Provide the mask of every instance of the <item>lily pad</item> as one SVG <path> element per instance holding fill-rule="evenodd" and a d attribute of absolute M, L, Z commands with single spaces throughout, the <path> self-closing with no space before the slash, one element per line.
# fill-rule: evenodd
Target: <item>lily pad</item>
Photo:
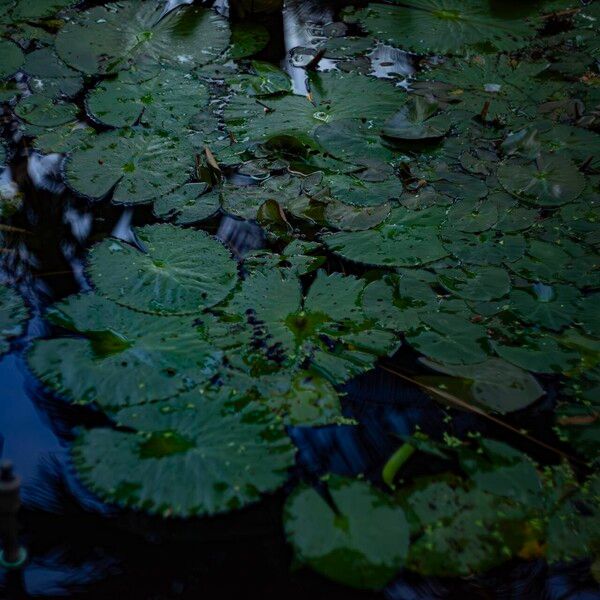
<path fill-rule="evenodd" d="M 32 125 L 51 128 L 73 122 L 77 115 L 78 110 L 77 106 L 71 103 L 56 100 L 44 94 L 33 94 L 19 101 L 15 109 L 15 113 L 24 121 Z"/>
<path fill-rule="evenodd" d="M 181 136 L 137 128 L 112 131 L 84 137 L 81 144 L 73 150 L 66 164 L 66 179 L 69 186 L 81 195 L 94 199 L 102 199 L 113 191 L 113 201 L 117 203 L 132 204 L 148 202 L 171 191 L 185 182 L 193 172 L 195 153 L 190 141 Z"/>
<path fill-rule="evenodd" d="M 467 269 L 454 269 L 441 271 L 438 277 L 439 283 L 446 289 L 455 295 L 462 298 L 470 300 L 480 300 L 484 301 L 501 298 L 510 292 L 511 284 L 508 273 L 504 269 L 496 267 L 475 267 Z"/>
<path fill-rule="evenodd" d="M 543 327 L 551 330 L 558 331 L 572 323 L 577 313 L 577 305 L 580 296 L 578 290 L 570 286 L 560 285 L 549 286 L 541 283 L 536 283 L 526 290 L 513 290 L 508 303 L 511 311 L 518 315 L 522 321 Z"/>
<path fill-rule="evenodd" d="M 12 12 L 11 17 L 16 21 L 35 21 L 45 19 L 52 17 L 62 10 L 77 3 L 77 0 L 19 0 Z"/>
<path fill-rule="evenodd" d="M 221 338 L 215 343 L 225 351 L 231 364 L 243 372 L 258 376 L 276 372 L 282 369 L 288 371 L 309 368 L 335 384 L 342 383 L 372 367 L 377 357 L 392 354 L 400 344 L 393 334 L 384 330 L 365 315 L 359 301 L 365 282 L 357 278 L 336 273 L 329 276 L 319 270 L 315 280 L 303 299 L 298 277 L 271 268 L 267 272 L 257 271 L 243 281 L 241 288 L 223 310 L 230 316 L 224 323 Z"/>
<path fill-rule="evenodd" d="M 146 312 L 162 314 L 195 314 L 223 300 L 234 287 L 237 280 L 237 266 L 230 253 L 220 242 L 205 232 L 179 228 L 166 224 L 146 226 L 137 230 L 136 234 L 144 249 L 140 250 L 127 243 L 114 239 L 107 239 L 95 246 L 90 252 L 89 273 L 96 288 L 104 295 L 128 307 Z"/>
<path fill-rule="evenodd" d="M 153 211 L 156 216 L 162 218 L 174 218 L 175 224 L 184 225 L 200 222 L 213 216 L 220 210 L 220 196 L 217 190 L 208 191 L 208 185 L 204 183 L 189 183 L 156 200 L 153 205 Z"/>
<path fill-rule="evenodd" d="M 227 20 L 210 10 L 198 7 L 180 7 L 161 19 L 162 5 L 137 0 L 124 3 L 115 3 L 90 9 L 76 14 L 75 18 L 61 29 L 56 39 L 56 49 L 62 60 L 72 67 L 88 75 L 115 73 L 128 70 L 135 66 L 145 68 L 151 73 L 161 67 L 170 67 L 187 71 L 206 64 L 218 57 L 225 49 L 229 41 L 229 29 Z"/>
<path fill-rule="evenodd" d="M 48 320 L 69 332 L 68 336 L 36 341 L 28 354 L 28 361 L 31 368 L 44 384 L 75 403 L 96 403 L 103 407 L 118 407 L 169 398 L 187 389 L 195 383 L 207 382 L 219 367 L 222 355 L 207 342 L 205 330 L 206 321 L 197 320 L 195 326 L 190 319 L 175 317 L 161 317 L 135 312 L 94 294 L 85 294 L 73 297 L 52 307 L 48 314 Z"/>
<path fill-rule="evenodd" d="M 439 106 L 437 102 L 428 100 L 419 96 L 415 96 L 397 113 L 387 120 L 382 131 L 383 136 L 398 143 L 436 140 L 447 134 L 451 124 L 447 115 L 438 114 Z"/>
<path fill-rule="evenodd" d="M 580 172 L 574 162 L 567 157 L 558 154 L 554 155 L 542 155 L 532 162 L 508 161 L 500 166 L 498 170 L 498 179 L 506 191 L 526 200 L 532 201 L 541 206 L 548 207 L 559 206 L 571 202 L 580 196 L 586 185 L 585 176 Z"/>
<path fill-rule="evenodd" d="M 0 39 L 0 56 L 2 56 L 2 60 L 0 63 L 0 80 L 12 76 L 22 65 L 24 61 L 24 56 L 19 46 L 7 40 Z"/>
<path fill-rule="evenodd" d="M 511 346 L 492 341 L 495 352 L 503 359 L 517 366 L 529 371 L 542 374 L 565 373 L 577 363 L 579 356 L 578 352 L 561 347 L 553 337 L 546 335 L 530 335 L 521 341 L 520 346 Z"/>
<path fill-rule="evenodd" d="M 294 449 L 289 439 L 266 410 L 251 406 L 236 412 L 230 411 L 222 400 L 195 389 L 174 400 L 121 410 L 114 417 L 119 424 L 134 430 L 129 432 L 99 428 L 82 433 L 75 443 L 73 450 L 74 463 L 83 482 L 106 501 L 167 517 L 183 517 L 213 515 L 239 509 L 262 498 L 263 494 L 272 492 L 285 483 L 288 469 L 293 465 Z"/>
<path fill-rule="evenodd" d="M 331 72 L 311 75 L 310 82 L 311 96 L 306 98 L 289 94 L 264 98 L 259 101 L 255 98 L 241 95 L 236 95 L 231 98 L 225 110 L 224 116 L 230 131 L 238 141 L 265 141 L 280 137 L 290 137 L 303 143 L 314 145 L 312 135 L 318 126 L 339 120 L 354 119 L 367 119 L 376 124 L 381 123 L 398 109 L 405 100 L 406 96 L 405 92 L 389 83 L 362 75 L 350 73 Z"/>
<path fill-rule="evenodd" d="M 505 12 L 501 15 L 493 13 L 489 3 L 485 0 L 472 0 L 468 3 L 457 0 L 404 0 L 396 5 L 368 4 L 368 7 L 352 15 L 352 20 L 358 21 L 374 36 L 381 41 L 421 53 L 458 53 L 466 51 L 466 46 L 483 45 L 491 45 L 494 50 L 512 50 L 526 44 L 528 39 L 534 34 L 533 26 L 522 18 L 507 18 Z"/>
<path fill-rule="evenodd" d="M 437 209 L 425 209 L 421 211 L 413 211 L 405 209 L 394 209 L 387 220 L 378 227 L 366 231 L 348 232 L 341 232 L 325 235 L 322 239 L 332 251 L 348 260 L 364 264 L 388 267 L 413 267 L 439 260 L 448 254 L 437 237 L 437 229 L 443 218 L 443 213 Z"/>
<path fill-rule="evenodd" d="M 232 24 L 231 35 L 231 45 L 229 51 L 229 55 L 236 60 L 254 55 L 266 46 L 270 38 L 269 33 L 265 26 L 259 23 L 245 22 L 240 22 Z"/>
<path fill-rule="evenodd" d="M 51 48 L 42 48 L 26 54 L 23 71 L 30 76 L 29 87 L 34 94 L 43 93 L 50 97 L 57 97 L 61 95 L 69 97 L 73 96 L 79 92 L 83 85 L 83 79 L 81 74 L 64 64 Z"/>
<path fill-rule="evenodd" d="M 503 360 L 496 358 L 490 358 L 483 362 L 473 365 L 458 365 L 442 364 L 425 359 L 420 359 L 423 364 L 432 369 L 451 376 L 467 380 L 469 384 L 469 390 L 475 402 L 484 408 L 503 414 L 523 409 L 542 397 L 544 390 L 535 378 L 529 373 Z"/>
<path fill-rule="evenodd" d="M 6 285 L 0 284 L 0 356 L 8 352 L 10 345 L 10 340 L 17 337 L 23 333 L 23 323 L 29 316 L 29 312 L 21 296 L 14 290 Z"/>
<path fill-rule="evenodd" d="M 461 315 L 440 313 L 423 314 L 420 319 L 428 328 L 407 333 L 407 341 L 420 352 L 430 359 L 443 363 L 468 365 L 482 363 L 488 357 L 486 329 L 482 326 L 472 323 Z"/>
<path fill-rule="evenodd" d="M 315 138 L 321 147 L 334 157 L 352 163 L 365 159 L 371 159 L 376 158 L 383 161 L 390 161 L 393 156 L 393 152 L 382 144 L 382 140 L 380 136 L 380 130 L 373 122 L 351 118 L 349 119 L 336 119 L 330 123 L 326 123 L 317 127 L 314 133 Z"/>
<path fill-rule="evenodd" d="M 86 106 L 89 114 L 96 121 L 112 127 L 132 126 L 141 122 L 149 126 L 168 130 L 174 127 L 186 126 L 194 115 L 204 109 L 208 103 L 209 95 L 207 87 L 191 75 L 172 70 L 161 71 L 153 77 L 141 82 L 129 72 L 120 73 L 116 78 L 100 82 L 89 94 L 86 100 Z"/>
<path fill-rule="evenodd" d="M 366 589 L 380 589 L 390 581 L 403 565 L 408 552 L 409 536 L 409 526 L 403 511 L 386 496 L 367 482 L 331 477 L 327 485 L 334 507 L 330 505 L 315 489 L 302 486 L 291 495 L 286 504 L 284 518 L 286 533 L 295 550 L 298 560 L 307 564 L 325 577 L 352 587 Z"/>
<path fill-rule="evenodd" d="M 339 395 L 328 380 L 309 371 L 299 371 L 291 377 L 285 373 L 263 377 L 254 381 L 261 395 L 258 402 L 263 403 L 272 412 L 280 417 L 286 425 L 305 426 L 313 426 L 330 424 L 343 419 Z"/>

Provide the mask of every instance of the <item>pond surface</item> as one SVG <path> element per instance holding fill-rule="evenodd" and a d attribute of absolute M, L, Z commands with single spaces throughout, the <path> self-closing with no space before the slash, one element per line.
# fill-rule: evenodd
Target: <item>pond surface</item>
<path fill-rule="evenodd" d="M 484 0 L 410 0 L 390 3 L 289 1 L 123 2 L 0 0 L 0 199 L 0 451 L 22 477 L 20 536 L 29 558 L 19 569 L 0 570 L 0 588 L 6 598 L 176 598 L 209 597 L 326 598 L 599 598 L 600 484 L 597 470 L 600 363 L 598 225 L 600 151 L 598 4 L 563 0 L 538 1 L 526 7 Z"/>

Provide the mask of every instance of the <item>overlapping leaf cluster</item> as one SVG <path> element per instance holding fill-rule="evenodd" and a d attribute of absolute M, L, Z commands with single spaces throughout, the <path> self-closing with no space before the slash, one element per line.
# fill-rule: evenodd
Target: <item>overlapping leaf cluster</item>
<path fill-rule="evenodd" d="M 552 388 L 557 394 L 556 432 L 582 457 L 597 466 L 597 427 L 600 372 L 598 202 L 600 196 L 597 35 L 590 27 L 599 10 L 558 0 L 513 12 L 483 0 L 399 0 L 345 11 L 316 51 L 337 64 L 336 71 L 306 71 L 307 94 L 295 94 L 286 72 L 252 57 L 269 41 L 264 28 L 235 26 L 211 9 L 185 6 L 165 15 L 158 4 L 131 0 L 62 13 L 56 37 L 36 25 L 70 3 L 56 2 L 39 14 L 23 17 L 24 3 L 12 2 L 2 22 L 0 78 L 26 73 L 29 91 L 3 90 L 38 150 L 65 153 L 64 179 L 73 192 L 92 201 L 150 206 L 157 223 L 136 229 L 136 244 L 108 238 L 91 247 L 86 271 L 94 291 L 62 300 L 47 312 L 53 335 L 34 343 L 28 354 L 30 367 L 46 386 L 74 403 L 96 403 L 116 426 L 83 432 L 74 446 L 74 462 L 84 482 L 105 500 L 163 515 L 208 515 L 240 508 L 285 483 L 294 452 L 284 426 L 341 423 L 340 386 L 396 353 L 402 343 L 419 359 L 428 383 L 484 411 L 503 414 L 527 408 Z M 457 443 L 455 449 L 414 438 L 410 449 L 442 460 L 438 477 L 410 479 L 391 495 L 362 480 L 330 479 L 328 496 L 301 485 L 287 501 L 285 530 L 300 559 L 327 577 L 356 587 L 381 588 L 403 567 L 431 576 L 463 576 L 484 571 L 516 557 L 561 560 L 599 555 L 597 477 L 578 483 L 567 465 L 544 468 L 509 447 L 489 440 Z M 260 224 L 269 247 L 238 262 L 211 233 L 217 214 Z M 381 43 L 412 52 L 418 69 L 410 81 L 377 78 L 370 71 Z"/>

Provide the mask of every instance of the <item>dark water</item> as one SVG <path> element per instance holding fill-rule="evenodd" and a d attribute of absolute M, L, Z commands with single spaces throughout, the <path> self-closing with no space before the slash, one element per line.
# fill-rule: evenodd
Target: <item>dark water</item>
<path fill-rule="evenodd" d="M 48 332 L 40 314 L 50 302 L 87 287 L 82 267 L 85 248 L 109 233 L 128 238 L 132 224 L 148 223 L 152 218 L 146 208 L 132 211 L 91 204 L 72 196 L 62 185 L 57 161 L 37 156 L 17 134 L 10 114 L 3 123 L 3 133 L 12 151 L 11 170 L 14 180 L 25 195 L 24 208 L 11 222 L 28 233 L 5 234 L 2 275 L 18 285 L 33 313 L 24 336 L 15 342 L 11 352 L 0 361 L 0 429 L 3 457 L 11 459 L 23 481 L 22 539 L 29 552 L 29 562 L 20 572 L 0 572 L 0 597 L 5 599 L 38 597 L 163 599 L 170 598 L 244 598 L 256 595 L 265 598 L 382 598 L 382 594 L 359 593 L 337 586 L 306 570 L 295 571 L 291 554 L 284 540 L 280 515 L 286 490 L 249 509 L 207 521 L 166 522 L 130 513 L 112 511 L 78 485 L 69 462 L 68 447 L 77 427 L 96 422 L 102 418 L 91 409 L 70 407 L 41 388 L 28 369 L 23 354 L 31 340 Z M 291 435 L 299 450 L 297 477 L 313 478 L 326 471 L 341 474 L 363 473 L 377 481 L 383 463 L 399 444 L 399 436 L 411 433 L 417 425 L 434 438 L 450 418 L 455 435 L 475 430 L 522 447 L 543 463 L 555 457 L 528 445 L 472 415 L 443 409 L 422 392 L 379 368 L 345 386 L 344 415 L 359 418 L 362 425 L 291 429 Z M 482 579 L 459 582 L 426 580 L 404 573 L 382 593 L 389 600 L 448 598 L 596 599 L 586 565 L 548 568 L 542 561 L 511 565 Z M 285 13 L 268 24 L 280 29 L 262 58 L 277 62 L 294 46 L 310 46 L 320 28 L 334 17 L 335 6 L 317 2 L 290 2 Z M 265 243 L 258 226 L 224 217 L 207 224 L 240 254 Z M 542 439 L 550 429 L 554 396 L 550 392 L 544 402 L 511 418 Z M 385 77 L 386 69 L 410 74 L 410 60 L 385 48 L 373 60 L 373 69 Z M 406 467 L 424 474 L 434 466 L 417 458 Z M 299 94 L 303 70 L 289 66 Z M 414 357 L 402 351 L 397 361 L 414 361 Z"/>

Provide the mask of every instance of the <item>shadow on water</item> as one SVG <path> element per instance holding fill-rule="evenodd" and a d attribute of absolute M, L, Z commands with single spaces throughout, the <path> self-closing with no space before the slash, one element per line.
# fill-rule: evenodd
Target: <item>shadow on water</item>
<path fill-rule="evenodd" d="M 108 234 L 134 242 L 131 227 L 154 220 L 148 208 L 122 209 L 105 203 L 93 204 L 72 195 L 62 183 L 60 155 L 41 156 L 16 134 L 15 122 L 9 118 L 4 124 L 4 135 L 13 153 L 0 185 L 17 188 L 24 196 L 23 208 L 10 220 L 15 230 L 2 233 L 2 276 L 22 291 L 32 315 L 25 334 L 13 344 L 12 351 L 0 361 L 0 428 L 3 456 L 12 459 L 24 482 L 21 520 L 23 539 L 31 557 L 22 572 L 0 573 L 0 588 L 7 599 L 43 597 L 161 599 L 174 598 L 243 598 L 252 595 L 267 598 L 371 598 L 379 595 L 349 591 L 305 570 L 294 572 L 289 548 L 285 543 L 280 516 L 287 489 L 248 509 L 208 521 L 165 521 L 104 506 L 78 484 L 69 461 L 68 446 L 78 426 L 100 423 L 101 417 L 91 409 L 70 406 L 43 389 L 28 370 L 23 356 L 32 340 L 49 332 L 41 314 L 47 305 L 67 295 L 89 288 L 84 271 L 85 249 Z M 443 409 L 419 390 L 378 368 L 343 387 L 345 416 L 360 419 L 361 425 L 290 429 L 290 434 L 298 448 L 297 477 L 315 478 L 322 473 L 364 474 L 379 481 L 382 464 L 416 425 L 434 438 L 449 420 L 455 435 L 475 430 L 507 437 L 476 416 Z M 389 600 L 432 598 L 571 598 L 590 599 L 586 570 L 549 568 L 542 563 L 514 564 L 485 580 L 446 583 L 403 574 L 383 592 Z M 293 65 L 289 53 L 296 47 L 315 51 L 339 7 L 333 4 L 295 0 L 287 3 L 274 47 L 260 57 L 281 63 L 291 73 L 296 93 L 305 93 L 304 70 Z M 207 225 L 240 256 L 266 244 L 260 226 L 227 215 Z M 381 45 L 371 56 L 371 69 L 379 76 L 409 76 L 413 68 L 408 54 Z M 552 394 L 545 402 L 515 420 L 542 438 L 551 414 Z M 407 468 L 425 472 L 433 466 L 414 461 Z M 320 67 L 336 66 L 325 58 Z M 408 354 L 400 354 L 403 361 L 415 360 Z M 217 2 L 218 9 L 226 11 L 225 2 Z"/>

